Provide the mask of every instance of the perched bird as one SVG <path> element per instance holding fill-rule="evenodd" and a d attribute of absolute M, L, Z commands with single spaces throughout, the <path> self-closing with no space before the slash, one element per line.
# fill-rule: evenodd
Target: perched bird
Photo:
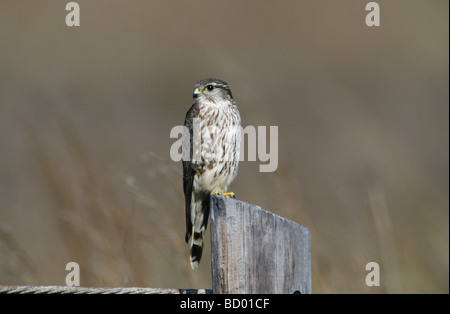
<path fill-rule="evenodd" d="M 239 112 L 227 83 L 216 78 L 209 78 L 196 82 L 193 97 L 195 102 L 186 114 L 184 126 L 188 134 L 183 135 L 183 148 L 189 148 L 189 158 L 183 158 L 183 186 L 185 198 L 186 222 L 186 235 L 184 240 L 188 243 L 192 235 L 190 246 L 190 263 L 192 268 L 196 269 L 201 259 L 203 247 L 203 233 L 207 226 L 209 215 L 209 199 L 211 194 L 222 194 L 226 196 L 234 196 L 234 193 L 227 193 L 230 186 L 237 174 L 240 153 L 241 127 L 241 120 Z"/>

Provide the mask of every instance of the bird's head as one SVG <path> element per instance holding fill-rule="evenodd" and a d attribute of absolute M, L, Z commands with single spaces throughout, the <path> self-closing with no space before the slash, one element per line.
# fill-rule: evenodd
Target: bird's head
<path fill-rule="evenodd" d="M 232 95 L 227 83 L 221 80 L 213 78 L 209 78 L 196 82 L 193 97 L 196 103 L 208 103 L 217 104 L 225 102 L 233 102 Z"/>

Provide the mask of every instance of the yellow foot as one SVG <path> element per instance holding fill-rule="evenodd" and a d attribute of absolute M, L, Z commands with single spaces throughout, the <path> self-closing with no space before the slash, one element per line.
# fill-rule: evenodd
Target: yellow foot
<path fill-rule="evenodd" d="M 233 192 L 229 192 L 227 193 L 221 194 L 226 197 L 230 197 L 235 198 L 235 193 Z"/>
<path fill-rule="evenodd" d="M 235 193 L 233 192 L 229 192 L 227 193 L 223 193 L 222 196 L 235 198 Z M 215 193 L 212 193 L 212 195 L 221 195 L 221 194 L 217 192 L 213 192 Z"/>

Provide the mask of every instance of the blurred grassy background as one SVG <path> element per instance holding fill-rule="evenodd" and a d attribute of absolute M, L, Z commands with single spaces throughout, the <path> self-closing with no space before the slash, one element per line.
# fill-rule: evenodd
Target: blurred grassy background
<path fill-rule="evenodd" d="M 211 277 L 207 251 L 198 271 L 189 269 L 188 246 L 184 242 L 184 214 L 180 164 L 170 161 L 169 150 L 174 140 L 169 138 L 171 127 L 182 124 L 191 102 L 194 81 L 207 77 L 218 77 L 228 82 L 240 109 L 244 125 L 275 125 L 279 127 L 279 167 L 275 173 L 258 173 L 258 162 L 243 162 L 233 188 L 239 199 L 254 203 L 306 226 L 312 231 L 313 293 L 344 293 L 449 292 L 449 1 L 378 1 L 381 8 L 381 27 L 371 29 L 365 25 L 365 1 L 149 1 L 77 1 L 81 8 L 81 27 L 70 28 L 65 25 L 65 1 L 0 1 L 0 284 L 21 285 L 64 285 L 68 261 L 79 262 L 82 286 L 136 286 L 186 288 L 211 288 Z M 381 269 L 381 287 L 365 286 L 365 263 L 377 261 Z"/>

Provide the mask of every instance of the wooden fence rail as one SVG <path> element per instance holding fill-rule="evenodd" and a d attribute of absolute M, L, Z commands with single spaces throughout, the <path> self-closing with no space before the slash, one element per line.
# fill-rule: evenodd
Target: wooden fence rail
<path fill-rule="evenodd" d="M 75 287 L 63 286 L 0 286 L 0 294 L 211 294 L 213 290 L 203 289 L 177 289 L 155 288 L 127 287 L 108 288 L 98 287 Z"/>

